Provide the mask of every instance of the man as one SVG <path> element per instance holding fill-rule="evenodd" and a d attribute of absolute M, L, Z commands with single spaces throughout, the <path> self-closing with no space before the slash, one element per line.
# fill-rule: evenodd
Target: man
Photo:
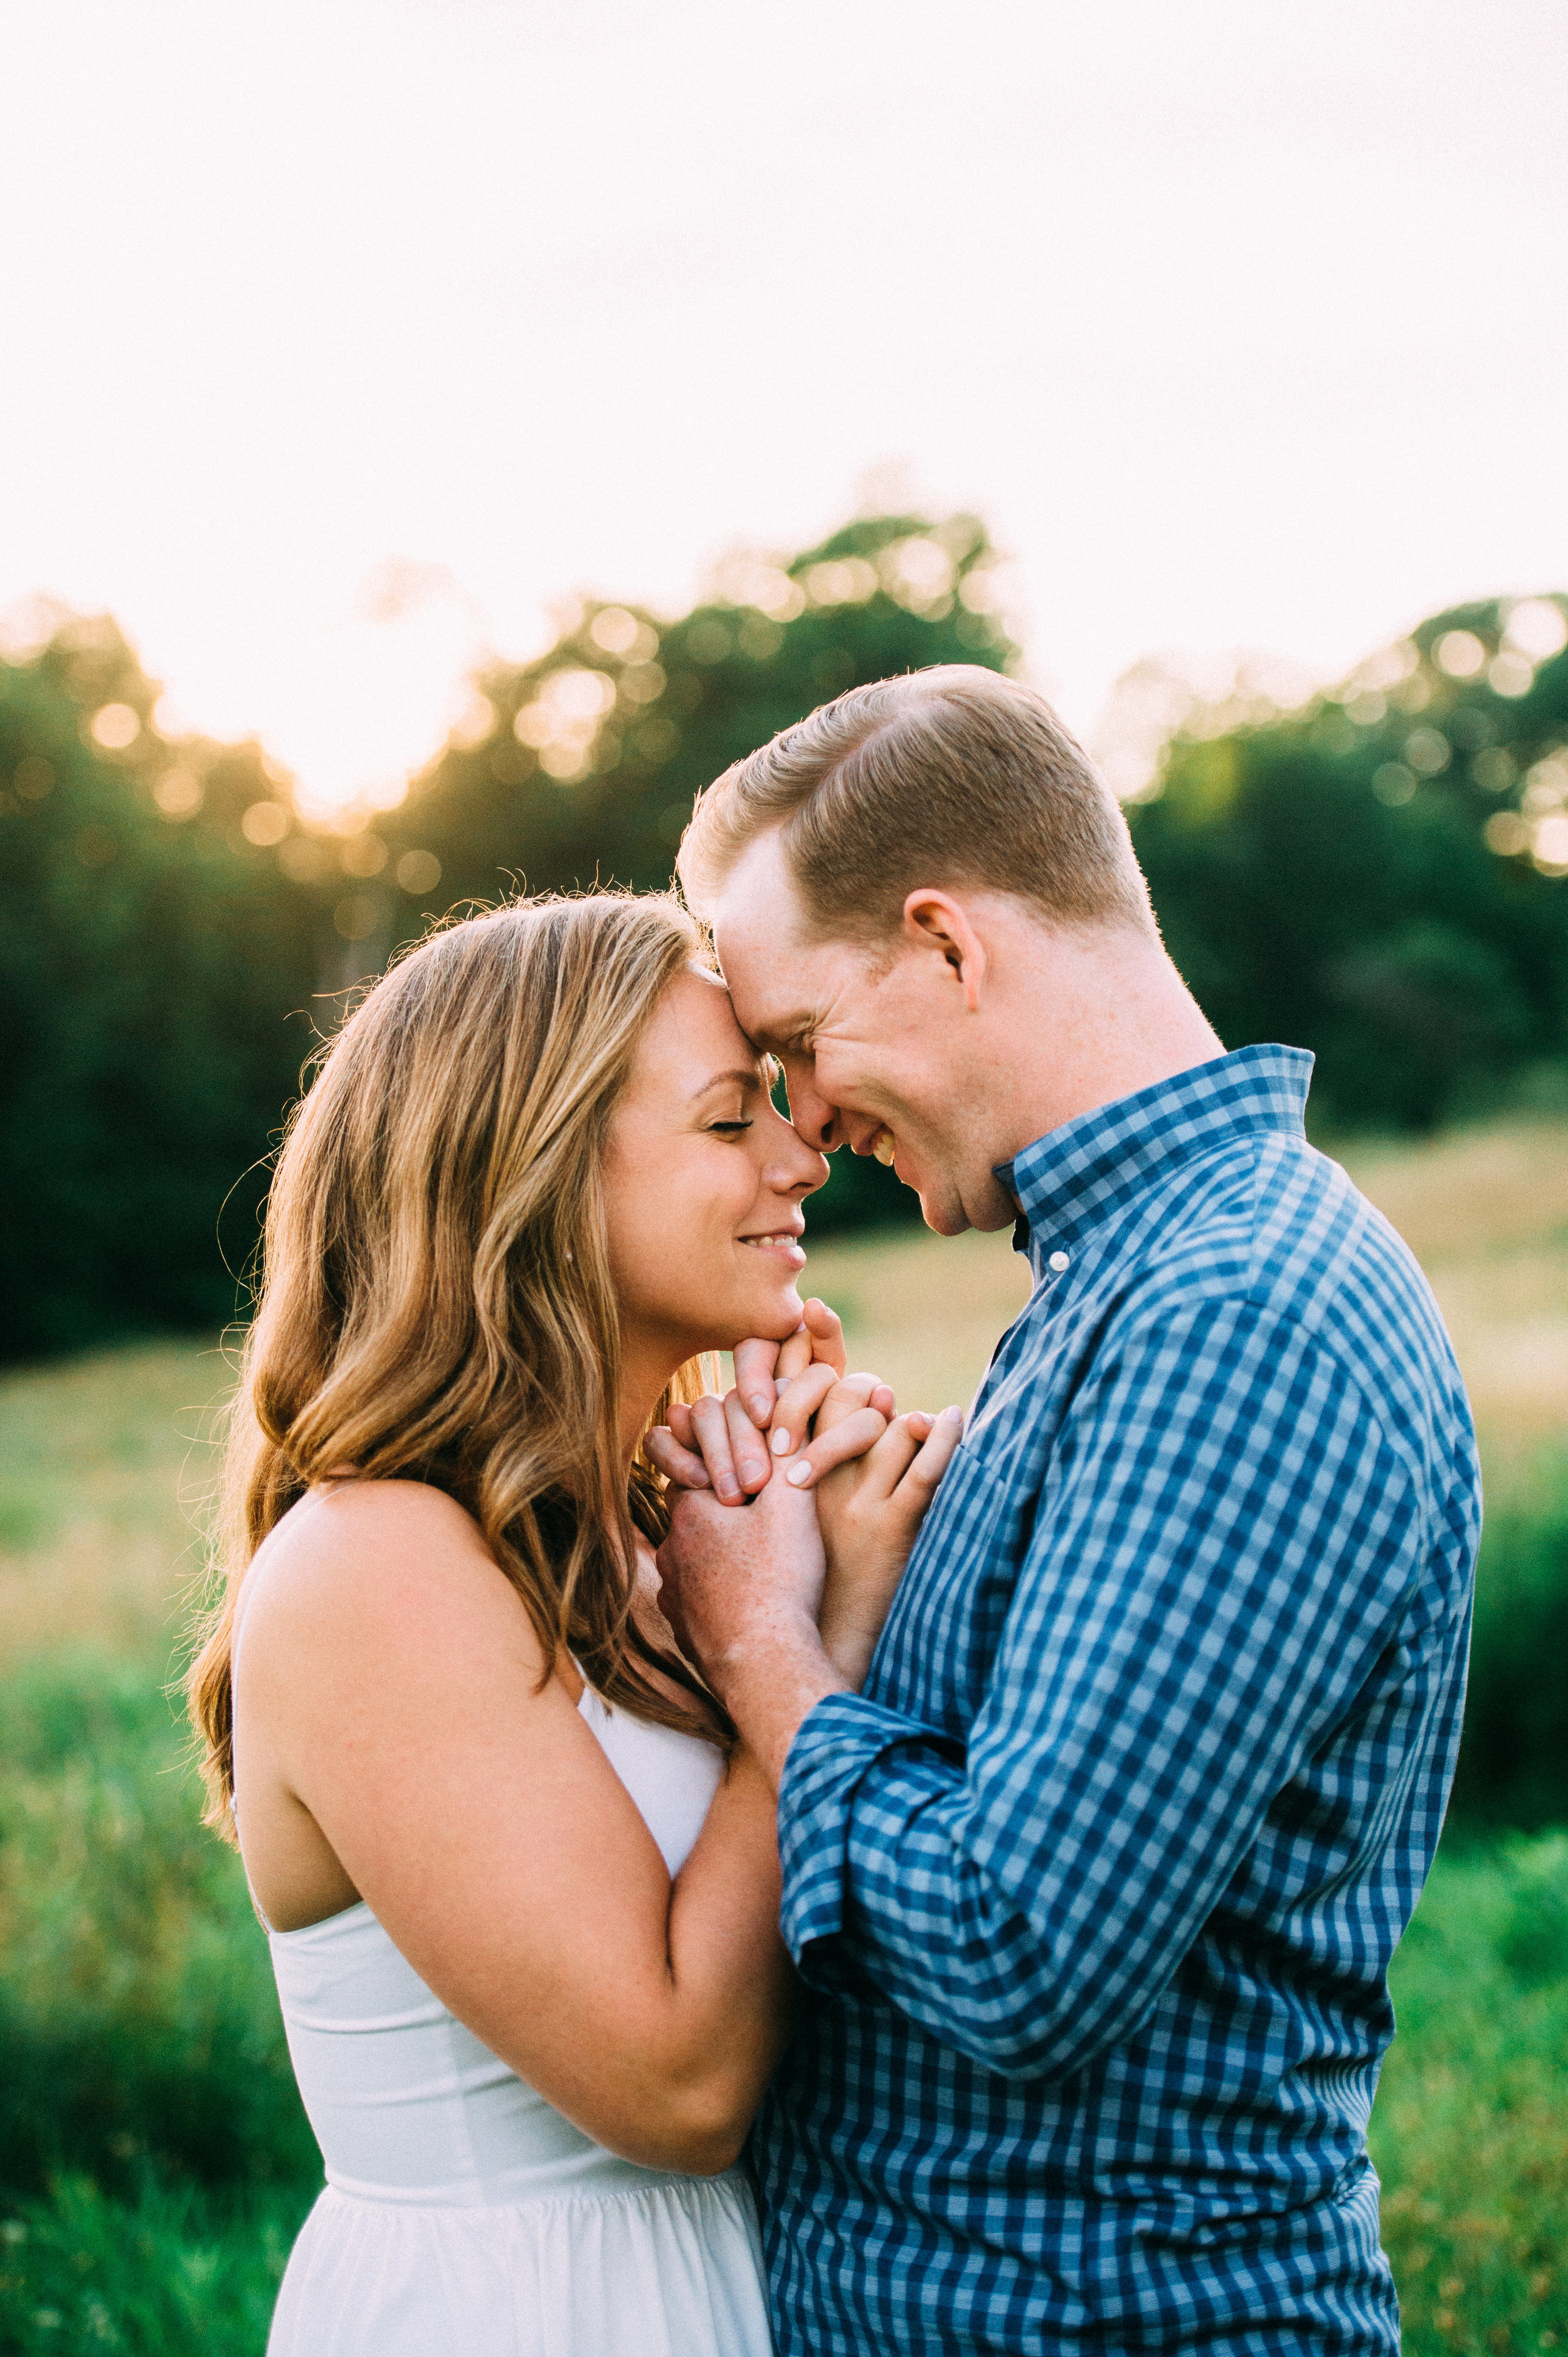
<path fill-rule="evenodd" d="M 709 919 L 742 1026 L 783 1063 L 794 1121 L 811 1144 L 888 1155 L 940 1233 L 1015 1223 L 1036 1290 L 996 1353 L 858 1693 L 831 1665 L 812 1622 L 822 1552 L 795 1491 L 776 1480 L 743 1512 L 699 1491 L 681 1501 L 661 1563 L 684 1635 L 779 1788 L 784 1932 L 806 1986 L 800 2031 L 754 2136 L 782 2357 L 932 2352 L 1395 2352 L 1399 2328 L 1363 2135 L 1392 2021 L 1384 1976 L 1436 1845 L 1457 1742 L 1479 1495 L 1471 1427 L 1459 1377 L 1430 1292 L 1398 1238 L 1302 1134 L 1310 1058 L 1285 1047 L 1224 1052 L 1163 950 L 1121 814 L 1079 750 L 1030 691 L 983 671 L 951 667 L 850 692 L 732 770 L 703 798 L 680 859 L 687 896 Z"/>

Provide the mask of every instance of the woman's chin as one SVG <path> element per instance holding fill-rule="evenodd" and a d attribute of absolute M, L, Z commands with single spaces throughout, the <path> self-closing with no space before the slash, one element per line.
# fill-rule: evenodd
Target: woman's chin
<path fill-rule="evenodd" d="M 733 1350 L 739 1341 L 754 1339 L 782 1342 L 800 1327 L 805 1311 L 795 1279 L 790 1277 L 768 1287 L 759 1286 L 734 1303 L 727 1320 L 725 1337 L 708 1347 Z"/>
<path fill-rule="evenodd" d="M 782 1340 L 798 1329 L 804 1318 L 804 1305 L 799 1290 L 799 1275 L 779 1285 L 774 1295 L 776 1308 L 776 1322 L 757 1330 L 762 1338 Z"/>

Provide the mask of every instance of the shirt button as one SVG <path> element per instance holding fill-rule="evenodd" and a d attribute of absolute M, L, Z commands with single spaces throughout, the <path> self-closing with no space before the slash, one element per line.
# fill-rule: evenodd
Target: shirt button
<path fill-rule="evenodd" d="M 1050 1270 L 1059 1274 L 1069 1266 L 1069 1256 L 1066 1252 L 1058 1250 L 1049 1255 L 1047 1265 Z"/>

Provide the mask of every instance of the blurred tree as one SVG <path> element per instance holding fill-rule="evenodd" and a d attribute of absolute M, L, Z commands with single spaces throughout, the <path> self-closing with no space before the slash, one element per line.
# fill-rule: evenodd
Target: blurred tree
<path fill-rule="evenodd" d="M 1314 1103 L 1331 1122 L 1423 1127 L 1492 1099 L 1522 1067 L 1568 1055 L 1568 611 L 1564 600 L 1531 598 L 1452 609 L 1362 666 L 1343 687 L 1292 713 L 1260 708 L 1244 693 L 1215 705 L 1193 701 L 1168 744 L 1149 793 L 1128 813 L 1171 952 L 1229 1046 L 1275 1039 L 1313 1048 L 1319 1059 Z"/>
<path fill-rule="evenodd" d="M 494 665 L 475 686 L 471 720 L 392 814 L 350 813 L 335 828 L 303 822 L 285 775 L 257 748 L 170 736 L 157 726 L 157 691 L 112 620 L 59 613 L 35 649 L 0 663 L 0 1353 L 22 1357 L 157 1324 L 215 1326 L 230 1317 L 254 1243 L 266 1157 L 320 1028 L 329 1028 L 346 992 L 435 916 L 469 899 L 609 880 L 662 888 L 695 792 L 730 761 L 850 683 L 952 659 L 1003 664 L 1016 653 L 997 619 L 997 561 L 975 519 L 865 518 L 789 562 L 737 554 L 723 566 L 709 602 L 672 624 L 621 606 L 581 605 L 549 653 L 527 666 Z M 879 1165 L 838 1157 L 814 1224 L 913 1212 L 915 1201 Z"/>
<path fill-rule="evenodd" d="M 242 1183 L 295 1092 L 309 1027 L 285 1018 L 310 1005 L 317 920 L 309 894 L 281 872 L 274 851 L 291 827 L 286 791 L 255 747 L 166 741 L 153 720 L 156 692 L 112 621 L 66 617 L 32 661 L 0 662 L 0 1279 L 2 1351 L 14 1359 L 156 1324 L 219 1325 L 232 1314 L 236 1292 L 218 1241 L 220 1212 L 241 1182 L 224 1225 L 231 1258 L 242 1264 L 253 1241 L 258 1183 Z"/>
<path fill-rule="evenodd" d="M 158 726 L 157 692 L 111 621 L 62 615 L 32 651 L 0 662 L 0 1349 L 14 1358 L 145 1325 L 220 1323 L 253 1243 L 266 1154 L 331 1001 L 437 915 L 516 888 L 664 885 L 695 793 L 732 760 L 848 684 L 952 659 L 1010 666 L 997 558 L 974 518 L 864 517 L 798 557 L 732 556 L 702 606 L 670 623 L 627 606 L 583 602 L 537 662 L 492 665 L 476 683 L 467 721 L 395 811 L 308 825 L 261 748 L 175 737 Z M 1531 1063 L 1568 1061 L 1568 600 L 1536 597 L 1455 609 L 1369 662 L 1339 690 L 1290 711 L 1250 683 L 1219 703 L 1188 694 L 1159 708 L 1171 738 L 1132 823 L 1173 952 L 1228 1041 L 1282 1037 L 1319 1052 L 1318 1107 L 1333 1121 L 1423 1125 L 1471 1104 Z M 838 1155 L 812 1228 L 914 1213 L 914 1200 L 880 1165 Z"/>
<path fill-rule="evenodd" d="M 818 547 L 786 561 L 737 554 L 720 567 L 713 597 L 673 623 L 628 607 L 585 603 L 575 610 L 550 651 L 527 665 L 493 664 L 477 683 L 471 716 L 384 824 L 395 877 L 413 854 L 397 930 L 414 930 L 420 910 L 496 895 L 521 881 L 532 891 L 591 886 L 596 877 L 648 888 L 664 886 L 695 794 L 733 761 L 848 685 L 953 660 L 1004 666 L 1018 654 L 994 615 L 996 561 L 982 524 L 972 517 L 886 516 L 857 520 Z"/>
<path fill-rule="evenodd" d="M 516 884 L 534 892 L 614 881 L 642 888 L 664 888 L 696 793 L 735 760 L 847 686 L 950 661 L 1007 667 L 1020 654 L 997 616 L 1002 600 L 998 558 L 977 518 L 907 515 L 864 517 L 792 559 L 738 553 L 720 565 L 711 597 L 677 621 L 662 623 L 642 609 L 590 602 L 578 607 L 547 653 L 526 665 L 494 664 L 476 683 L 472 716 L 379 830 L 389 848 L 384 876 L 396 893 L 387 920 L 399 937 L 419 931 L 426 915 L 472 898 L 487 902 Z M 841 1153 L 809 1214 L 814 1232 L 874 1218 L 918 1216 L 918 1200 L 877 1163 Z"/>

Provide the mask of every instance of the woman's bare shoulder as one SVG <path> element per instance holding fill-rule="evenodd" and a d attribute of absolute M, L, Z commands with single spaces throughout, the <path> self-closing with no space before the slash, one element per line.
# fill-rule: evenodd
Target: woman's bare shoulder
<path fill-rule="evenodd" d="M 306 1624 L 322 1634 L 363 1630 L 378 1649 L 492 1638 L 504 1629 L 510 1642 L 538 1652 L 528 1616 L 471 1515 L 444 1491 L 416 1480 L 344 1479 L 314 1490 L 289 1510 L 262 1544 L 246 1577 L 242 1603 L 246 1646 L 266 1644 L 270 1636 L 293 1637 Z"/>

